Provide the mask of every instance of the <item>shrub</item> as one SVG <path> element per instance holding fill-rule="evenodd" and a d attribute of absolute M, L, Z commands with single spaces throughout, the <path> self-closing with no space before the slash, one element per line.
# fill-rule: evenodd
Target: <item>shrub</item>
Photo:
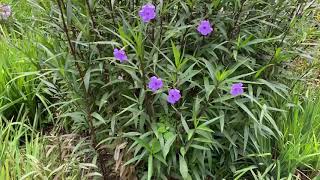
<path fill-rule="evenodd" d="M 296 1 L 218 1 L 182 0 L 153 2 L 139 1 L 69 1 L 58 0 L 55 2 L 40 1 L 33 4 L 41 10 L 46 19 L 38 19 L 42 22 L 47 22 L 45 35 L 63 40 L 46 42 L 40 46 L 47 54 L 47 59 L 43 65 L 42 70 L 50 72 L 50 76 L 46 76 L 50 85 L 49 90 L 56 93 L 57 101 L 52 107 L 56 113 L 55 118 L 79 133 L 88 133 L 95 149 L 100 172 L 106 178 L 111 171 L 109 164 L 105 160 L 108 154 L 115 150 L 116 170 L 120 171 L 120 176 L 146 178 L 164 179 L 168 178 L 179 179 L 232 178 L 238 170 L 253 165 L 252 154 L 262 154 L 260 140 L 266 138 L 277 138 L 282 135 L 273 116 L 279 109 L 270 105 L 269 100 L 277 96 L 284 98 L 288 88 L 276 80 L 280 64 L 296 56 L 296 37 L 290 35 L 290 30 L 296 22 L 306 18 L 303 14 L 312 12 L 313 4 Z M 261 169 L 271 167 L 267 164 L 262 164 Z"/>

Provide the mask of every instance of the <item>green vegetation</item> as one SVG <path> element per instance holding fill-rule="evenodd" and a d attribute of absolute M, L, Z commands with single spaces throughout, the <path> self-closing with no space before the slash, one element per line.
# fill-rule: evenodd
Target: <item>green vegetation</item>
<path fill-rule="evenodd" d="M 11 5 L 12 13 L 8 19 L 0 22 L 0 180 L 19 179 L 165 179 L 316 179 L 320 177 L 320 99 L 318 84 L 319 73 L 320 1 L 284 0 L 277 1 L 257 0 L 215 0 L 211 1 L 195 0 L 152 1 L 54 0 L 8 0 L 0 3 Z M 152 10 L 142 16 L 139 12 L 146 4 L 152 2 L 155 6 L 156 18 L 152 17 Z M 160 77 L 163 84 L 155 92 L 149 85 L 152 76 Z M 198 30 L 198 25 L 207 19 L 214 29 L 205 36 L 201 35 L 209 29 Z M 121 57 L 113 52 L 117 48 L 127 56 L 122 63 Z M 171 89 L 180 91 L 181 98 L 171 96 Z M 151 22 L 144 22 L 143 16 L 148 16 Z"/>
<path fill-rule="evenodd" d="M 282 167 L 284 172 L 293 172 L 299 169 L 308 175 L 311 173 L 316 173 L 320 168 L 320 161 L 319 156 L 320 150 L 319 123 L 320 125 L 319 119 L 320 111 L 319 103 L 319 99 L 318 95 L 315 99 L 311 99 L 308 97 L 303 97 L 306 99 L 299 100 L 299 96 L 293 96 L 292 104 L 288 104 L 283 106 L 286 111 L 283 115 L 279 120 L 279 127 L 283 133 L 283 137 L 278 141 L 277 148 L 279 158 L 283 164 L 287 166 Z"/>

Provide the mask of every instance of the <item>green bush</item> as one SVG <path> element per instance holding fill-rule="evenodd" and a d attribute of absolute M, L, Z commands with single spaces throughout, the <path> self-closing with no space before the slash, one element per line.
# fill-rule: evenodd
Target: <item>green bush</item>
<path fill-rule="evenodd" d="M 116 171 L 122 171 L 119 176 L 162 179 L 181 179 L 232 178 L 245 170 L 260 170 L 271 167 L 270 164 L 259 164 L 258 168 L 249 169 L 256 161 L 253 156 L 263 156 L 264 152 L 263 139 L 276 139 L 283 136 L 274 117 L 280 110 L 268 101 L 277 97 L 286 98 L 288 88 L 278 78 L 281 63 L 299 57 L 299 43 L 300 37 L 290 33 L 297 23 L 313 16 L 314 2 L 307 3 L 300 1 L 223 0 L 207 1 L 194 0 L 154 1 L 156 8 L 156 18 L 146 24 L 138 15 L 146 1 L 84 1 L 60 0 L 50 2 L 43 0 L 32 4 L 42 11 L 43 17 L 36 19 L 41 24 L 46 23 L 43 28 L 48 39 L 56 38 L 62 41 L 45 41 L 39 46 L 47 58 L 42 65 L 42 71 L 50 72 L 45 81 L 49 84 L 48 90 L 55 94 L 56 101 L 50 108 L 54 108 L 56 121 L 63 122 L 65 128 L 90 135 L 92 145 L 95 149 L 97 160 L 102 176 L 107 177 L 111 174 L 112 158 L 105 161 L 109 153 L 114 153 Z M 196 30 L 202 20 L 210 20 L 214 30 L 209 36 L 203 36 Z M 153 93 L 148 85 L 152 75 L 162 79 L 164 86 Z M 169 89 L 179 89 L 182 97 L 174 104 L 167 103 Z M 123 49 L 129 60 L 121 63 L 113 54 L 115 48 Z M 233 85 L 238 83 L 244 84 L 244 93 L 235 96 L 230 93 Z M 277 176 L 267 171 L 264 175 Z M 129 175 L 122 172 L 130 171 Z"/>

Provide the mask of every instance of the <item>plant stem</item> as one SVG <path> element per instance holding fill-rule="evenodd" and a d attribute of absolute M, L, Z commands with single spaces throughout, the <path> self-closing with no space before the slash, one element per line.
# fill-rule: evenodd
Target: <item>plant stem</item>
<path fill-rule="evenodd" d="M 92 110 L 91 109 L 90 104 L 92 104 L 92 100 L 89 92 L 87 93 L 86 94 L 86 103 L 87 101 L 86 109 L 87 117 L 89 125 L 90 130 L 90 134 L 92 142 L 92 145 L 96 152 L 98 156 L 98 160 L 103 177 L 104 180 L 107 180 L 109 174 L 105 165 L 102 154 L 99 151 L 96 134 L 94 125 L 93 124 Z"/>
<path fill-rule="evenodd" d="M 87 0 L 86 0 L 86 4 L 88 8 L 89 15 L 91 19 L 93 28 L 96 29 L 96 22 L 94 16 L 93 16 L 89 1 Z"/>
<path fill-rule="evenodd" d="M 276 46 L 272 57 L 268 62 L 268 64 L 272 63 L 272 62 L 274 59 L 278 48 L 281 47 L 282 47 L 284 41 L 290 31 L 291 27 L 291 24 L 293 17 L 297 15 L 298 12 L 299 14 L 300 8 L 301 10 L 302 5 L 298 3 L 296 8 L 293 9 L 290 14 L 288 23 L 284 30 L 284 34 L 279 44 L 277 45 Z M 296 13 L 294 13 L 295 11 Z"/>
<path fill-rule="evenodd" d="M 89 89 L 85 96 L 86 102 L 86 108 L 87 118 L 89 126 L 91 139 L 93 148 L 94 148 L 98 155 L 98 160 L 100 165 L 100 169 L 102 172 L 104 179 L 107 180 L 108 178 L 108 174 L 103 158 L 99 152 L 98 149 L 95 129 L 93 124 L 93 120 L 91 108 L 92 101 L 91 98 Z M 72 54 L 74 58 L 75 64 L 77 68 L 81 78 L 82 82 L 84 82 L 84 77 L 83 72 L 78 62 L 77 61 L 77 54 L 74 47 L 71 42 L 70 36 L 69 35 L 69 31 L 64 18 L 63 7 L 61 0 L 57 0 L 57 1 L 61 15 L 64 31 L 67 37 L 67 40 Z M 92 22 L 93 26 L 95 26 L 95 22 L 92 16 Z M 89 8 L 90 10 L 89 4 L 87 4 Z"/>
<path fill-rule="evenodd" d="M 67 37 L 67 39 L 69 46 L 71 52 L 74 58 L 75 65 L 79 73 L 82 80 L 83 82 L 84 77 L 83 72 L 81 68 L 81 67 L 77 61 L 77 54 L 73 45 L 72 44 L 69 34 L 69 31 L 65 21 L 64 16 L 62 5 L 62 4 L 61 0 L 57 0 L 57 1 L 61 15 L 61 17 L 63 25 L 64 31 Z"/>
<path fill-rule="evenodd" d="M 139 47 L 143 49 L 140 49 L 140 52 L 138 57 L 140 62 L 140 67 L 141 75 L 143 86 L 144 92 L 145 90 L 145 105 L 148 116 L 149 114 L 150 119 L 152 119 L 154 112 L 153 106 L 152 105 L 150 101 L 149 95 L 146 93 L 147 91 L 147 81 L 145 68 L 144 57 L 144 49 L 141 47 L 143 47 L 142 45 Z M 144 42 L 139 42 L 142 43 Z"/>
<path fill-rule="evenodd" d="M 113 10 L 112 1 L 113 0 L 109 0 L 109 6 L 110 12 L 112 19 L 114 28 L 116 28 L 116 24 Z"/>

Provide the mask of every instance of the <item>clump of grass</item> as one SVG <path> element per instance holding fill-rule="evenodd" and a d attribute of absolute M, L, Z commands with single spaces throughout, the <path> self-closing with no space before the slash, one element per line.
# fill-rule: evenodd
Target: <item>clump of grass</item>
<path fill-rule="evenodd" d="M 15 119 L 16 114 L 18 114 L 22 105 L 28 113 L 30 124 L 34 124 L 34 128 L 39 128 L 39 125 L 51 122 L 50 115 L 50 111 L 48 108 L 50 102 L 48 94 L 50 93 L 47 89 L 47 85 L 44 83 L 40 74 L 40 62 L 37 44 L 42 38 L 34 32 L 28 32 L 33 27 L 28 20 L 26 13 L 31 13 L 25 9 L 31 10 L 31 6 L 26 1 L 14 2 L 10 3 L 8 0 L 8 2 L 13 8 L 13 12 L 21 12 L 22 17 L 16 17 L 15 13 L 6 21 L 2 21 L 0 24 L 0 32 L 1 36 L 0 47 L 1 52 L 0 57 L 0 115 L 8 119 Z M 42 121 L 38 121 L 41 117 Z"/>
<path fill-rule="evenodd" d="M 21 114 L 18 114 L 14 121 L 1 118 L 0 121 L 0 179 L 78 179 L 82 177 L 89 178 L 93 176 L 102 176 L 97 172 L 97 167 L 92 163 L 88 163 L 88 161 L 94 161 L 95 158 L 90 156 L 90 151 L 88 151 L 88 142 L 75 134 L 67 134 L 61 135 L 49 134 L 42 134 L 35 131 L 32 127 L 28 125 L 27 112 L 22 109 Z"/>
<path fill-rule="evenodd" d="M 278 142 L 279 159 L 281 159 L 282 163 L 287 165 L 283 167 L 283 170 L 291 173 L 297 170 L 314 172 L 320 170 L 320 104 L 320 100 L 319 96 L 314 99 L 307 98 L 301 99 L 297 96 L 293 98 L 293 103 L 286 107 L 286 113 L 284 113 L 283 117 L 278 119 L 279 127 L 283 133 L 283 136 Z"/>

